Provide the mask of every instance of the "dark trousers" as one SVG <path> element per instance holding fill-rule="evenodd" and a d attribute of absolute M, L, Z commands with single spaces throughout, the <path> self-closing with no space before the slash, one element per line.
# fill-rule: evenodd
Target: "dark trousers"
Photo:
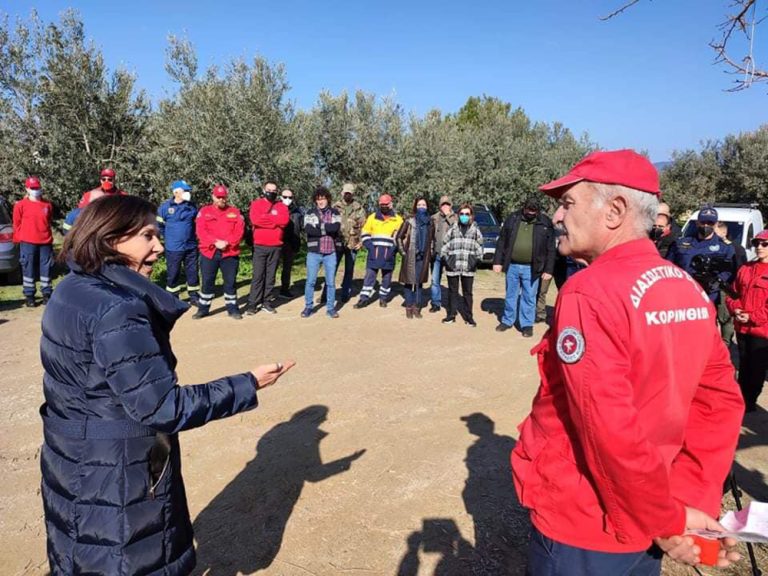
<path fill-rule="evenodd" d="M 291 278 L 292 268 L 295 257 L 297 251 L 287 244 L 281 248 L 281 291 L 288 292 L 291 286 Z"/>
<path fill-rule="evenodd" d="M 539 290 L 537 298 L 536 311 L 536 321 L 546 321 L 547 317 L 546 312 L 546 297 L 552 281 L 552 278 L 546 280 L 541 277 L 539 285 Z"/>
<path fill-rule="evenodd" d="M 338 254 L 337 273 L 343 259 L 344 265 L 344 271 L 341 286 L 341 297 L 342 301 L 346 301 L 351 297 L 351 293 L 355 262 L 358 251 L 345 247 Z"/>
<path fill-rule="evenodd" d="M 598 552 L 574 547 L 559 543 L 541 534 L 536 528 L 532 527 L 526 576 L 533 576 L 650 576 L 659 576 L 661 572 L 661 552 L 653 548 L 648 551 L 629 553 L 614 553 Z"/>
<path fill-rule="evenodd" d="M 449 292 L 449 297 L 447 313 L 447 317 L 452 318 L 456 316 L 458 310 L 463 309 L 462 316 L 466 321 L 473 320 L 473 288 L 474 276 L 447 276 Z M 459 298 L 459 283 L 461 286 L 463 305 L 460 305 Z"/>
<path fill-rule="evenodd" d="M 239 260 L 238 256 L 222 257 L 220 249 L 215 251 L 213 258 L 208 258 L 201 254 L 200 260 L 202 276 L 202 289 L 200 292 L 198 301 L 200 310 L 207 312 L 214 297 L 214 289 L 216 277 L 219 269 L 221 270 L 223 279 L 225 303 L 228 311 L 237 310 L 237 297 L 235 284 L 238 268 Z"/>
<path fill-rule="evenodd" d="M 187 282 L 187 290 L 191 300 L 195 300 L 200 289 L 199 283 L 198 264 L 198 253 L 197 249 L 189 249 L 184 251 L 170 251 L 166 252 L 167 273 L 166 290 L 174 294 L 178 295 L 181 291 L 182 286 L 179 282 L 181 275 L 181 268 L 183 264 L 185 274 Z"/>
<path fill-rule="evenodd" d="M 280 258 L 281 250 L 281 246 L 265 246 L 253 245 L 253 275 L 248 302 L 250 307 L 254 307 L 262 305 L 270 300 L 274 286 L 277 267 Z"/>
<path fill-rule="evenodd" d="M 739 351 L 739 365 L 738 380 L 747 409 L 753 408 L 763 388 L 764 382 L 768 373 L 768 339 L 750 335 L 739 334 L 737 339 Z"/>
<path fill-rule="evenodd" d="M 378 269 L 367 268 L 365 274 L 363 287 L 360 293 L 360 301 L 364 302 L 370 299 L 373 295 Z M 389 270 L 381 269 L 382 276 L 379 288 L 379 298 L 383 301 L 387 301 L 391 290 L 391 283 L 393 270 Z"/>
<path fill-rule="evenodd" d="M 20 242 L 20 262 L 22 270 L 23 288 L 23 295 L 26 297 L 34 297 L 36 290 L 35 282 L 39 278 L 42 296 L 50 296 L 52 292 L 51 276 L 53 265 L 53 251 L 52 244 L 35 244 L 24 242 Z"/>

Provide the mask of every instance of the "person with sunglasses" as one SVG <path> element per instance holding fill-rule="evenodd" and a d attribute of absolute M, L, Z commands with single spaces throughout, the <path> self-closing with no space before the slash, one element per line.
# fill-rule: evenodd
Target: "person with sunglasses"
<path fill-rule="evenodd" d="M 650 236 L 654 243 L 662 258 L 665 258 L 671 245 L 679 238 L 679 229 L 671 218 L 671 213 L 669 205 L 660 201 L 655 222 L 651 230 Z"/>
<path fill-rule="evenodd" d="M 742 266 L 739 270 L 733 285 L 734 296 L 726 299 L 727 307 L 734 317 L 740 358 L 738 377 L 738 382 L 745 400 L 745 412 L 754 412 L 765 380 L 768 375 L 768 230 L 764 230 L 755 236 L 751 243 L 756 252 L 756 259 Z"/>
<path fill-rule="evenodd" d="M 287 207 L 289 214 L 289 221 L 284 230 L 283 244 L 281 250 L 281 285 L 279 293 L 280 297 L 289 299 L 293 296 L 290 290 L 291 284 L 291 276 L 293 263 L 296 255 L 299 251 L 301 246 L 301 240 L 304 226 L 302 213 L 295 202 L 294 193 L 290 188 L 284 188 L 281 193 L 281 201 Z"/>
<path fill-rule="evenodd" d="M 125 191 L 116 188 L 115 184 L 116 176 L 115 170 L 111 168 L 104 168 L 100 174 L 100 185 L 92 190 L 84 192 L 78 205 L 78 208 L 83 208 L 95 200 L 103 196 L 120 195 L 127 195 Z"/>
<path fill-rule="evenodd" d="M 445 267 L 449 290 L 449 298 L 447 316 L 441 321 L 446 324 L 454 323 L 456 314 L 458 309 L 467 324 L 473 327 L 477 325 L 473 317 L 473 283 L 476 269 L 483 256 L 483 236 L 474 220 L 474 213 L 471 204 L 463 204 L 459 211 L 458 221 L 450 228 L 445 237 L 440 255 Z M 459 284 L 461 284 L 463 306 L 459 307 Z"/>

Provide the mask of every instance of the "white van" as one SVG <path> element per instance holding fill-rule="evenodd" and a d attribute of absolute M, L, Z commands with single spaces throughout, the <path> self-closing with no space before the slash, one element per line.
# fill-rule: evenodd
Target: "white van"
<path fill-rule="evenodd" d="M 728 204 L 724 203 L 712 205 L 718 211 L 718 220 L 727 223 L 730 238 L 734 243 L 738 243 L 745 248 L 748 260 L 755 259 L 755 252 L 751 242 L 755 235 L 764 229 L 763 217 L 757 204 Z M 698 210 L 695 210 L 683 227 L 682 236 L 696 236 L 696 223 L 698 216 Z"/>

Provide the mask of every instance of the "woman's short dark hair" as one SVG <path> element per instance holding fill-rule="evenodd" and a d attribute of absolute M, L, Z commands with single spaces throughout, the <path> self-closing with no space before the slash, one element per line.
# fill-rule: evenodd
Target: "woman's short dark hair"
<path fill-rule="evenodd" d="M 460 212 L 464 210 L 468 210 L 473 217 L 474 215 L 474 210 L 472 205 L 468 203 L 465 203 L 460 206 L 459 211 Z"/>
<path fill-rule="evenodd" d="M 330 190 L 324 186 L 319 186 L 314 190 L 313 197 L 313 202 L 316 202 L 319 198 L 323 197 L 327 199 L 330 204 L 332 197 Z"/>
<path fill-rule="evenodd" d="M 423 200 L 427 205 L 427 209 L 429 210 L 429 203 L 428 199 L 424 196 L 417 196 L 414 200 L 412 208 L 412 214 L 416 214 L 417 209 L 417 205 L 419 202 Z"/>
<path fill-rule="evenodd" d="M 94 273 L 110 262 L 125 265 L 130 263 L 127 257 L 116 250 L 115 246 L 121 239 L 135 235 L 150 221 L 154 221 L 157 212 L 155 204 L 135 196 L 112 195 L 102 197 L 90 203 L 79 215 L 74 225 L 65 238 L 59 258 L 61 262 L 74 261 L 85 273 Z"/>

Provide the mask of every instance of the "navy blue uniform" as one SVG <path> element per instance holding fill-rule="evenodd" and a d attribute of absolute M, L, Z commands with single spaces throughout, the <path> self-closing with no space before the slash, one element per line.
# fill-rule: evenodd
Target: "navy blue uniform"
<path fill-rule="evenodd" d="M 190 299 L 194 303 L 198 301 L 199 284 L 197 240 L 195 230 L 195 220 L 199 209 L 194 203 L 185 201 L 177 204 L 171 199 L 164 202 L 158 210 L 157 220 L 161 236 L 164 238 L 166 251 L 167 275 L 166 290 L 178 295 L 182 287 L 178 282 L 181 272 L 181 267 L 183 262 L 187 281 L 187 289 Z"/>
<path fill-rule="evenodd" d="M 697 237 L 682 237 L 675 241 L 669 248 L 666 258 L 695 277 L 694 271 L 691 263 L 695 256 L 700 255 L 724 259 L 732 265 L 728 271 L 723 272 L 718 275 L 721 281 L 726 284 L 731 284 L 734 278 L 735 267 L 735 251 L 732 245 L 726 243 L 715 234 L 711 238 L 702 240 Z M 709 290 L 711 287 L 704 286 L 708 291 L 709 297 L 714 303 L 718 303 L 720 299 L 720 289 Z"/>

